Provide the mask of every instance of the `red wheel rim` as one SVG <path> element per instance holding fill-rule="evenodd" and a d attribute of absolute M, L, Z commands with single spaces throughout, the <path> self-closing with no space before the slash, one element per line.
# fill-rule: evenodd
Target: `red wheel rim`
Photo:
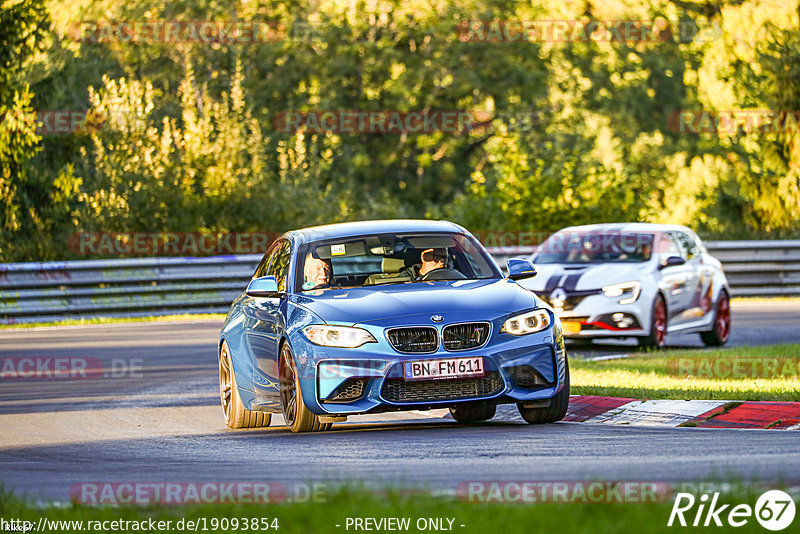
<path fill-rule="evenodd" d="M 718 338 L 722 341 L 727 341 L 730 331 L 730 310 L 729 299 L 726 293 L 721 293 L 718 300 L 716 322 L 716 333 Z"/>
<path fill-rule="evenodd" d="M 655 336 L 656 345 L 660 347 L 664 346 L 665 342 L 667 323 L 666 310 L 665 305 L 662 299 L 658 298 L 656 301 L 654 312 L 653 327 Z"/>

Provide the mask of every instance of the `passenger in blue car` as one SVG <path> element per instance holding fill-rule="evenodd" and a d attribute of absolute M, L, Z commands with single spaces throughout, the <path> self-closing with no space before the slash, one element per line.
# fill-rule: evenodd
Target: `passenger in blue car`
<path fill-rule="evenodd" d="M 304 282 L 302 286 L 302 290 L 318 289 L 327 287 L 329 285 L 332 271 L 330 261 L 312 257 L 312 253 L 308 253 L 305 260 L 304 269 Z"/>

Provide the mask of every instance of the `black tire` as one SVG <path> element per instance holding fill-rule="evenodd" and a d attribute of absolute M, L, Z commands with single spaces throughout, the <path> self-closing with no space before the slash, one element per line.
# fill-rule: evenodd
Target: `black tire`
<path fill-rule="evenodd" d="M 726 291 L 722 290 L 719 294 L 715 308 L 714 320 L 712 324 L 712 330 L 700 333 L 703 343 L 707 346 L 722 346 L 729 340 L 731 322 L 730 313 L 730 302 L 729 297 Z"/>
<path fill-rule="evenodd" d="M 652 308 L 649 335 L 641 337 L 638 340 L 640 346 L 660 349 L 664 347 L 666 342 L 666 333 L 668 325 L 668 316 L 666 304 L 663 296 L 659 293 L 654 300 Z"/>
<path fill-rule="evenodd" d="M 224 340 L 220 349 L 219 363 L 220 395 L 223 412 L 227 426 L 234 429 L 268 427 L 271 422 L 271 414 L 258 411 L 253 411 L 245 409 L 238 391 L 235 374 L 231 363 L 230 352 L 227 344 Z"/>
<path fill-rule="evenodd" d="M 488 403 L 471 403 L 458 405 L 450 408 L 450 412 L 453 418 L 458 422 L 477 422 L 489 420 L 496 414 L 496 405 Z"/>
<path fill-rule="evenodd" d="M 279 382 L 281 402 L 285 421 L 288 428 L 294 433 L 324 431 L 330 429 L 332 423 L 322 423 L 317 415 L 308 410 L 303 400 L 300 382 L 289 344 L 285 342 L 281 348 L 279 362 Z"/>
<path fill-rule="evenodd" d="M 525 421 L 530 424 L 545 424 L 559 421 L 565 417 L 569 405 L 570 387 L 570 380 L 568 360 L 565 359 L 565 380 L 564 385 L 560 392 L 550 399 L 550 406 L 535 408 L 525 408 L 522 403 L 517 403 L 518 410 Z"/>

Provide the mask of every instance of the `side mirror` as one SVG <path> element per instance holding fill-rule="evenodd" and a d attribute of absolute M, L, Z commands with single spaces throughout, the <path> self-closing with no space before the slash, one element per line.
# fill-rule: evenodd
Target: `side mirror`
<path fill-rule="evenodd" d="M 512 258 L 507 260 L 508 278 L 512 280 L 518 280 L 535 277 L 537 272 L 533 264 L 529 260 L 517 258 Z"/>
<path fill-rule="evenodd" d="M 668 267 L 684 265 L 686 261 L 683 257 L 675 256 L 670 256 L 660 265 L 659 269 L 663 269 Z"/>
<path fill-rule="evenodd" d="M 246 294 L 252 297 L 275 298 L 282 297 L 283 293 L 278 291 L 278 285 L 276 277 L 270 275 L 251 280 L 246 290 Z"/>

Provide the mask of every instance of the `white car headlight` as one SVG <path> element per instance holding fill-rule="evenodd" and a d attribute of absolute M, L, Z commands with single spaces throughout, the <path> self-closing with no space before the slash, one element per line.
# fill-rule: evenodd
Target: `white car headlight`
<path fill-rule="evenodd" d="M 621 304 L 629 304 L 636 301 L 641 291 L 641 284 L 637 281 L 633 281 L 608 286 L 601 288 L 606 297 L 615 298 L 622 297 L 618 302 Z"/>
<path fill-rule="evenodd" d="M 545 309 L 540 309 L 511 317 L 505 321 L 500 331 L 509 333 L 516 336 L 529 334 L 541 331 L 546 329 L 551 325 L 552 321 L 549 313 Z"/>
<path fill-rule="evenodd" d="M 304 335 L 311 343 L 322 346 L 346 348 L 354 348 L 359 347 L 366 343 L 375 343 L 378 341 L 366 330 L 361 328 L 353 327 L 322 325 L 309 325 L 302 329 Z"/>

